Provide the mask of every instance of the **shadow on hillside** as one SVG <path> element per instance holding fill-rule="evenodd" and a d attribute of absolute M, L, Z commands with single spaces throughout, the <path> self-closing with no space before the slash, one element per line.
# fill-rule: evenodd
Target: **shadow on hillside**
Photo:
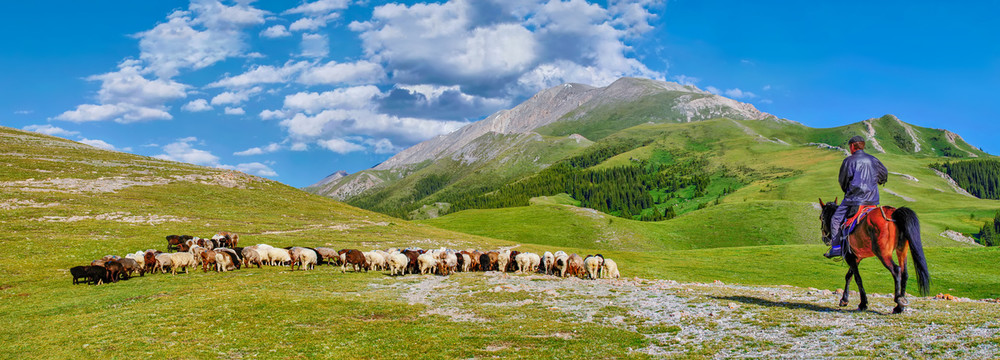
<path fill-rule="evenodd" d="M 724 300 L 768 307 L 780 307 L 790 309 L 801 309 L 818 312 L 840 312 L 844 313 L 851 312 L 857 312 L 855 305 L 846 307 L 831 307 L 818 305 L 809 303 L 790 301 L 775 301 L 761 298 L 746 296 L 708 296 L 713 299 Z M 869 308 L 864 312 L 873 313 L 878 313 Z"/>

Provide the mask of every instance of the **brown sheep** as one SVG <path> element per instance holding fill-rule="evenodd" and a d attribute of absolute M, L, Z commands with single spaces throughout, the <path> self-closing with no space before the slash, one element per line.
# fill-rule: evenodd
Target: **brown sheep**
<path fill-rule="evenodd" d="M 359 271 L 359 267 L 363 269 L 367 272 L 369 267 L 366 259 L 364 255 L 361 251 L 354 249 L 344 249 L 344 264 L 341 266 L 342 272 L 346 272 L 346 265 L 351 264 L 354 268 L 355 271 Z"/>
<path fill-rule="evenodd" d="M 581 277 L 585 275 L 584 264 L 583 258 L 574 253 L 569 255 L 567 262 L 567 272 L 570 276 Z"/>
<path fill-rule="evenodd" d="M 115 260 L 105 261 L 104 267 L 106 271 L 106 278 L 111 282 L 116 282 L 122 277 L 128 280 L 128 276 L 123 266 L 119 261 Z"/>

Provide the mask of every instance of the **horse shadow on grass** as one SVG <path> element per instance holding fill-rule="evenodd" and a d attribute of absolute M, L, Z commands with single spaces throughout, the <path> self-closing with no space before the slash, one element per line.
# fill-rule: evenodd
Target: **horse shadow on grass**
<path fill-rule="evenodd" d="M 776 301 L 767 299 L 748 296 L 709 296 L 710 298 L 741 303 L 775 308 L 800 309 L 816 312 L 858 313 L 859 311 L 853 307 L 837 307 L 825 306 L 809 303 L 793 301 Z M 863 312 L 884 315 L 869 308 Z"/>

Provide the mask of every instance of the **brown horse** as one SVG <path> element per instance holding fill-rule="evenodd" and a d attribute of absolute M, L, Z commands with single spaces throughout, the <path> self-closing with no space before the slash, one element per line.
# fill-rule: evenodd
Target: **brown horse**
<path fill-rule="evenodd" d="M 919 219 L 911 209 L 904 207 L 898 209 L 884 205 L 870 212 L 860 220 L 849 237 L 850 252 L 845 252 L 844 259 L 850 267 L 845 277 L 845 286 L 840 306 L 848 305 L 849 286 L 852 275 L 859 289 L 861 300 L 858 310 L 863 311 L 867 309 L 868 302 L 858 267 L 859 262 L 864 258 L 877 257 L 893 276 L 895 285 L 894 300 L 897 305 L 893 310 L 894 314 L 903 312 L 904 308 L 908 303 L 905 297 L 908 275 L 906 266 L 907 250 L 909 248 L 916 270 L 920 294 L 925 297 L 929 292 L 930 278 L 921 243 Z M 836 201 L 824 204 L 820 198 L 822 209 L 820 217 L 824 243 L 829 245 L 832 239 L 831 220 L 837 206 Z M 895 254 L 897 263 L 891 258 Z"/>

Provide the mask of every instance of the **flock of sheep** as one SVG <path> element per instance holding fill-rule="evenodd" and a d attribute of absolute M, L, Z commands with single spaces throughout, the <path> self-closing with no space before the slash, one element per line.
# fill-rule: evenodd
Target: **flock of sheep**
<path fill-rule="evenodd" d="M 594 279 L 620 277 L 616 263 L 599 254 L 583 257 L 561 251 L 545 252 L 541 255 L 528 252 L 523 253 L 509 249 L 488 251 L 471 250 L 459 251 L 448 249 L 425 250 L 416 248 L 361 251 L 354 249 L 343 249 L 298 247 L 278 248 L 265 244 L 238 248 L 239 235 L 221 231 L 209 240 L 186 235 L 171 235 L 166 237 L 168 244 L 166 253 L 154 249 L 128 254 L 123 257 L 108 255 L 85 266 L 70 268 L 74 285 L 82 282 L 98 284 L 127 279 L 137 273 L 141 276 L 148 272 L 177 273 L 201 266 L 203 271 L 223 272 L 250 266 L 290 266 L 292 270 L 311 270 L 321 264 L 339 265 L 344 273 L 349 267 L 355 271 L 388 270 L 390 275 L 417 274 L 431 274 L 448 275 L 454 272 L 480 271 L 523 272 L 540 272 L 546 274 L 556 274 L 561 277 L 572 276 Z"/>

